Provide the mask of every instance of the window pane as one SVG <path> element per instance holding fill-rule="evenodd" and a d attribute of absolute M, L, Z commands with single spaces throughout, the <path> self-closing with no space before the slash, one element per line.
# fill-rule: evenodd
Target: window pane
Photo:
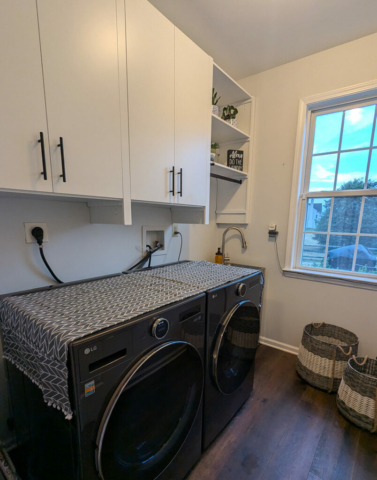
<path fill-rule="evenodd" d="M 310 179 L 309 191 L 322 191 L 333 190 L 334 186 L 335 173 L 337 160 L 337 154 L 328 154 L 326 155 L 312 156 Z"/>
<path fill-rule="evenodd" d="M 340 156 L 336 188 L 338 190 L 346 190 L 363 189 L 364 185 L 368 160 L 369 152 L 368 150 L 361 151 L 344 153 L 343 152 Z"/>
<path fill-rule="evenodd" d="M 313 150 L 313 154 L 323 153 L 337 151 L 339 148 L 340 134 L 343 112 L 334 113 L 317 116 L 316 120 Z"/>
<path fill-rule="evenodd" d="M 356 240 L 356 236 L 334 235 L 330 235 L 329 242 L 327 260 L 326 264 L 326 268 L 331 269 L 348 271 L 352 271 L 353 258 L 355 247 Z"/>
<path fill-rule="evenodd" d="M 331 206 L 331 198 L 308 198 L 306 210 L 305 227 L 305 231 L 328 232 L 328 225 L 329 217 Z"/>
<path fill-rule="evenodd" d="M 304 234 L 302 251 L 301 262 L 302 266 L 319 268 L 323 268 L 325 251 L 326 241 L 326 235 L 316 234 Z"/>
<path fill-rule="evenodd" d="M 372 153 L 369 170 L 368 180 L 367 184 L 367 188 L 371 188 L 376 189 L 377 187 L 377 150 L 373 150 Z"/>
<path fill-rule="evenodd" d="M 334 202 L 330 232 L 347 233 L 357 233 L 362 197 L 337 197 L 339 198 L 334 198 Z"/>
<path fill-rule="evenodd" d="M 377 274 L 377 237 L 366 237 L 360 236 L 355 267 L 355 271 L 363 272 L 364 273 Z"/>
<path fill-rule="evenodd" d="M 365 107 L 352 109 L 345 112 L 345 118 L 343 132 L 341 149 L 344 150 L 368 147 L 370 146 L 375 110 L 375 105 Z"/>
<path fill-rule="evenodd" d="M 373 146 L 377 146 L 377 122 L 375 128 L 374 133 Z"/>
<path fill-rule="evenodd" d="M 360 232 L 362 233 L 377 234 L 377 197 L 365 197 L 365 201 L 364 205 L 362 222 Z"/>

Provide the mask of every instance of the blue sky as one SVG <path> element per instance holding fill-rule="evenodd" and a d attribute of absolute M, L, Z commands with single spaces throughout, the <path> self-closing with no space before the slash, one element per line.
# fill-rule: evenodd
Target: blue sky
<path fill-rule="evenodd" d="M 339 149 L 343 112 L 337 112 L 317 116 L 316 120 L 309 191 L 328 191 L 334 189 L 334 184 L 337 158 L 337 154 L 328 154 Z M 347 150 L 363 148 L 368 148 L 370 145 L 376 106 L 371 105 L 364 107 L 346 110 L 345 114 L 341 150 Z M 340 153 L 336 190 L 344 183 L 354 179 L 361 178 L 365 180 L 369 150 Z M 377 181 L 377 149 L 372 155 L 369 178 Z M 377 146 L 377 135 L 374 135 L 373 145 Z"/>

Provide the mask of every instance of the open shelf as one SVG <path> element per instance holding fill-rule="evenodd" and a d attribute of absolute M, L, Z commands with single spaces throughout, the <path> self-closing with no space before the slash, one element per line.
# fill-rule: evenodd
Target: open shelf
<path fill-rule="evenodd" d="M 251 96 L 236 82 L 225 72 L 218 66 L 214 62 L 213 75 L 213 85 L 215 89 L 221 97 L 219 104 L 221 105 L 225 105 L 237 103 L 247 101 L 251 99 Z"/>
<path fill-rule="evenodd" d="M 247 173 L 228 167 L 224 165 L 213 162 L 211 162 L 211 168 L 210 172 L 212 177 L 227 181 L 241 184 L 243 180 L 247 179 Z"/>
<path fill-rule="evenodd" d="M 212 114 L 212 125 L 211 142 L 213 143 L 215 142 L 221 144 L 233 142 L 244 141 L 248 141 L 250 137 L 246 134 L 237 128 L 231 125 L 216 115 Z"/>

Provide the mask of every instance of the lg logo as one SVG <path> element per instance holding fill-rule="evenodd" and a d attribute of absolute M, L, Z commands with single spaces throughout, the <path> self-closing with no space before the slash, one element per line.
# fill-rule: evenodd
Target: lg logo
<path fill-rule="evenodd" d="M 93 346 L 93 347 L 86 348 L 84 351 L 84 352 L 86 355 L 92 352 L 97 350 L 97 346 Z"/>

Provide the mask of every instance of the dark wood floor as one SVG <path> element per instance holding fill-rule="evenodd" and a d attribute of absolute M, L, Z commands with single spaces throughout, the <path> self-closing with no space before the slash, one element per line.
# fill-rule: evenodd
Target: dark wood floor
<path fill-rule="evenodd" d="M 266 346 L 260 346 L 257 356 L 255 384 L 253 394 L 238 414 L 207 451 L 190 475 L 189 480 L 328 480 L 377 480 L 377 436 L 361 430 L 347 421 L 338 413 L 335 402 L 336 397 L 310 387 L 298 378 L 295 371 L 295 356 Z"/>

